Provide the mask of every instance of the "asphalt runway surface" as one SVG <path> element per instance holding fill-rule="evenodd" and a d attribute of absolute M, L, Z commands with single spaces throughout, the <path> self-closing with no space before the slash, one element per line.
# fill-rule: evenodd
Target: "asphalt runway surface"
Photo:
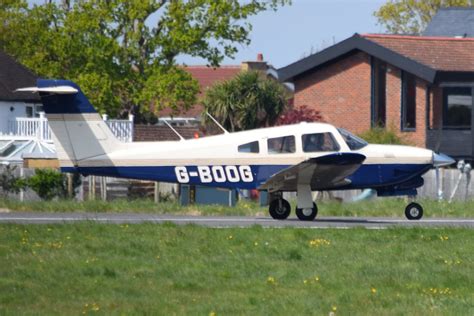
<path fill-rule="evenodd" d="M 193 224 L 202 226 L 223 228 L 228 227 L 249 227 L 255 225 L 259 225 L 263 227 L 291 227 L 314 228 L 338 228 L 342 229 L 358 227 L 364 227 L 370 229 L 382 229 L 392 227 L 460 227 L 474 229 L 474 218 L 427 218 L 416 221 L 412 221 L 402 218 L 364 217 L 319 217 L 314 221 L 309 222 L 301 221 L 295 218 L 290 218 L 286 220 L 274 220 L 269 217 L 212 216 L 161 215 L 148 214 L 100 213 L 54 213 L 32 212 L 8 212 L 6 213 L 0 213 L 0 223 L 35 224 L 59 224 L 89 221 L 93 222 L 113 224 L 163 223 L 170 222 L 180 225 Z"/>

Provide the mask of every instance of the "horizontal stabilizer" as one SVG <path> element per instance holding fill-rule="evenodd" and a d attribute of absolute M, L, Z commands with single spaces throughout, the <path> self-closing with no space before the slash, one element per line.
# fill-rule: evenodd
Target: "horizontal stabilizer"
<path fill-rule="evenodd" d="M 78 93 L 78 90 L 70 86 L 53 86 L 51 87 L 29 87 L 17 89 L 16 88 L 15 92 L 39 92 L 57 94 L 74 94 Z"/>

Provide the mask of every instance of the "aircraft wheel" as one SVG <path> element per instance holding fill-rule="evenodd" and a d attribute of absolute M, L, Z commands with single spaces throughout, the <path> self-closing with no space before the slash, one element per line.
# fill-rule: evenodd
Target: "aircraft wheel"
<path fill-rule="evenodd" d="M 317 206 L 313 201 L 313 208 L 306 208 L 304 209 L 300 208 L 296 208 L 296 214 L 298 218 L 299 219 L 303 221 L 310 221 L 314 220 L 317 215 L 318 210 Z"/>
<path fill-rule="evenodd" d="M 290 215 L 291 211 L 291 207 L 288 201 L 284 200 L 286 199 L 279 198 L 272 201 L 271 202 L 269 206 L 269 212 L 272 218 L 274 219 L 283 220 L 287 218 Z"/>
<path fill-rule="evenodd" d="M 411 202 L 413 203 L 408 204 L 406 208 L 405 209 L 405 214 L 408 220 L 418 220 L 422 218 L 423 214 L 423 209 L 421 205 L 415 202 Z"/>

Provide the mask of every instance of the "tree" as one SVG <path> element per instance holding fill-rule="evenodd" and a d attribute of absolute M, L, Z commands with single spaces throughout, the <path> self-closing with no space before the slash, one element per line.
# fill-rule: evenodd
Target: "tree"
<path fill-rule="evenodd" d="M 289 109 L 282 114 L 277 120 L 276 125 L 283 125 L 294 124 L 302 122 L 315 122 L 322 121 L 322 117 L 319 111 L 309 108 L 306 104 L 301 106 L 295 107 Z"/>
<path fill-rule="evenodd" d="M 474 0 L 390 0 L 377 10 L 373 15 L 378 19 L 378 23 L 384 26 L 389 33 L 398 34 L 407 34 L 418 35 L 422 33 L 432 18 L 441 7 L 462 6 L 474 6 Z"/>
<path fill-rule="evenodd" d="M 234 131 L 244 130 L 274 125 L 280 115 L 288 104 L 288 96 L 286 90 L 281 84 L 274 80 L 263 77 L 262 74 L 256 71 L 246 71 L 240 73 L 232 79 L 217 84 L 207 90 L 203 103 L 206 110 L 222 124 L 227 130 Z M 205 124 L 208 125 L 212 124 L 209 118 L 205 118 Z"/>
<path fill-rule="evenodd" d="M 204 58 L 211 66 L 218 66 L 225 57 L 234 57 L 239 46 L 249 44 L 251 27 L 248 18 L 263 11 L 287 4 L 291 0 L 253 0 L 244 2 L 236 0 L 75 0 L 47 1 L 43 4 L 29 6 L 27 0 L 3 0 L 0 5 L 0 48 L 16 58 L 40 76 L 54 78 L 66 78 L 77 82 L 101 112 L 106 111 L 113 117 L 123 111 L 134 111 L 159 110 L 165 106 L 173 109 L 186 108 L 195 103 L 199 85 L 188 73 L 176 65 L 176 58 L 183 54 Z"/>

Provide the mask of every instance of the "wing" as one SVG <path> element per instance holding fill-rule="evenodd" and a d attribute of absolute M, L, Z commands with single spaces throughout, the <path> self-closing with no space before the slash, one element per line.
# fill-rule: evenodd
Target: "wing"
<path fill-rule="evenodd" d="M 355 153 L 336 153 L 309 159 L 298 164 L 294 165 L 275 174 L 259 187 L 259 189 L 266 190 L 270 192 L 279 191 L 295 191 L 298 183 L 303 184 L 310 184 L 312 190 L 332 189 L 350 184 L 350 180 L 345 179 L 358 169 L 366 157 L 363 155 Z"/>

